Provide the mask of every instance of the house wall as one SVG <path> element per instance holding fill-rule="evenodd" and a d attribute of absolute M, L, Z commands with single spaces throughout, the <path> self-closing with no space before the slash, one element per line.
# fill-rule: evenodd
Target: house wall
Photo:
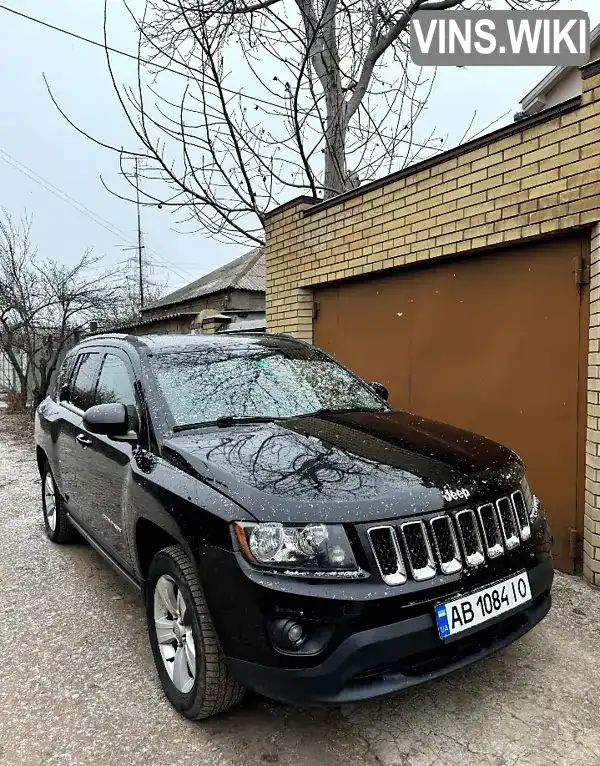
<path fill-rule="evenodd" d="M 561 82 L 558 83 L 546 96 L 544 108 L 549 108 L 581 94 L 582 90 L 581 72 L 576 68 L 572 68 Z"/>
<path fill-rule="evenodd" d="M 582 81 L 581 72 L 577 67 L 572 67 L 564 79 L 560 82 L 551 90 L 548 93 L 545 100 L 545 108 L 549 108 L 581 94 L 582 92 Z M 591 48 L 590 61 L 594 61 L 600 58 L 600 42 Z"/>
<path fill-rule="evenodd" d="M 151 323 L 134 327 L 128 328 L 128 332 L 136 335 L 153 334 L 178 334 L 191 332 L 194 324 L 199 324 L 195 314 L 191 314 L 187 316 L 169 317 L 159 318 Z M 264 307 L 262 311 L 240 311 L 243 316 L 242 320 L 247 320 L 265 319 Z M 229 311 L 227 316 L 233 316 L 232 322 L 235 322 L 237 315 L 233 314 Z M 216 326 L 219 326 L 224 322 L 220 321 Z"/>
<path fill-rule="evenodd" d="M 205 309 L 213 309 L 219 312 L 248 312 L 252 311 L 265 312 L 265 293 L 256 291 L 233 290 L 221 292 L 184 302 L 155 309 L 150 308 L 142 311 L 143 319 L 165 316 L 174 312 L 184 312 L 188 311 L 198 313 Z"/>
<path fill-rule="evenodd" d="M 462 253 L 478 253 L 485 249 L 519 243 L 597 224 L 600 218 L 600 72 L 594 64 L 583 69 L 583 94 L 580 104 L 569 103 L 510 128 L 511 133 L 489 134 L 486 145 L 464 146 L 461 153 L 452 152 L 379 183 L 371 184 L 324 204 L 305 199 L 294 201 L 273 212 L 266 222 L 267 296 L 267 329 L 272 332 L 285 332 L 312 342 L 313 314 L 313 286 Z M 593 281 L 590 293 L 590 347 L 587 470 L 585 564 L 586 577 L 600 586 L 600 413 L 598 397 L 600 390 L 600 285 L 600 260 L 597 235 L 594 241 Z"/>

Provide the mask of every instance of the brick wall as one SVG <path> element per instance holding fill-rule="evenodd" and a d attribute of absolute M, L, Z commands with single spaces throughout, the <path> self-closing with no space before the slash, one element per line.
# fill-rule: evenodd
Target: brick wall
<path fill-rule="evenodd" d="M 518 132 L 448 159 L 443 155 L 434 163 L 374 188 L 367 187 L 333 204 L 315 204 L 305 198 L 272 214 L 266 224 L 267 258 L 267 321 L 269 330 L 287 332 L 311 340 L 311 286 L 420 261 L 533 238 L 600 221 L 600 73 L 583 81 L 584 91 L 580 107 L 530 126 L 514 127 Z"/>
<path fill-rule="evenodd" d="M 590 267 L 590 316 L 588 372 L 588 422 L 586 446 L 586 482 L 584 528 L 584 575 L 588 581 L 600 586 L 600 226 L 595 226 L 592 232 Z"/>
<path fill-rule="evenodd" d="M 595 226 L 592 246 L 589 381 L 584 567 L 586 579 L 600 585 L 600 229 L 596 225 L 600 220 L 600 67 L 596 63 L 583 68 L 583 96 L 572 101 L 434 159 L 324 203 L 300 197 L 270 214 L 266 226 L 267 288 L 267 329 L 271 332 L 285 332 L 312 341 L 312 286 L 404 266 L 410 263 L 532 240 L 570 229 Z"/>

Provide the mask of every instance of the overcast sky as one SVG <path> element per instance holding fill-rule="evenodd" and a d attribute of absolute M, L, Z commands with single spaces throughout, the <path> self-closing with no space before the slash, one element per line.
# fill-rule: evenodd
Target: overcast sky
<path fill-rule="evenodd" d="M 122 249 L 135 242 L 136 233 L 135 207 L 110 195 L 100 183 L 100 174 L 109 185 L 122 189 L 117 157 L 76 133 L 57 112 L 47 93 L 42 76 L 44 72 L 59 102 L 75 122 L 104 140 L 120 145 L 135 146 L 109 81 L 103 51 L 16 16 L 0 9 L 0 59 L 2 106 L 0 125 L 0 205 L 17 217 L 26 209 L 34 218 L 34 240 L 44 255 L 73 262 L 87 247 L 106 257 L 106 263 L 115 264 L 132 254 Z M 448 135 L 447 148 L 461 139 L 475 110 L 478 114 L 470 135 L 478 132 L 502 115 L 507 114 L 494 128 L 511 121 L 521 98 L 547 73 L 546 68 L 440 69 L 426 117 L 427 124 L 437 126 L 438 135 Z M 205 238 L 180 225 L 166 209 L 144 208 L 142 225 L 149 256 L 157 265 L 156 276 L 172 290 L 238 256 L 244 249 Z M 1 4 L 101 42 L 103 0 L 0 0 Z M 137 40 L 129 17 L 119 0 L 110 0 L 110 45 L 134 53 Z M 39 176 L 102 218 L 113 231 L 107 230 L 42 187 Z M 589 11 L 593 27 L 600 22 L 600 0 L 566 0 L 559 5 Z M 133 76 L 133 68 L 123 59 L 117 73 L 124 82 Z M 37 182 L 28 177 L 24 166 L 38 175 Z M 21 163 L 19 171 L 5 161 Z"/>

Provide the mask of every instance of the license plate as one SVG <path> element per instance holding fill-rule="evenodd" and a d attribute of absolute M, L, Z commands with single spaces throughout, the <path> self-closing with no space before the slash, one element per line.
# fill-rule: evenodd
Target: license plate
<path fill-rule="evenodd" d="M 442 639 L 447 639 L 462 632 L 486 623 L 503 614 L 528 603 L 532 600 L 529 580 L 526 572 L 522 572 L 517 575 L 471 594 L 436 606 L 435 615 L 439 634 Z"/>

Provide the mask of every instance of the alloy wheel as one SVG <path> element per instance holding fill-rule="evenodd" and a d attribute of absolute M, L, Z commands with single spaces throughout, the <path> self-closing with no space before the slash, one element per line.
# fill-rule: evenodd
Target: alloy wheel
<path fill-rule="evenodd" d="M 154 592 L 154 617 L 156 636 L 161 656 L 169 677 L 177 689 L 184 694 L 190 692 L 194 684 L 196 676 L 196 650 L 190 609 L 187 604 L 183 593 L 174 579 L 168 575 L 162 575 L 157 581 Z"/>
<path fill-rule="evenodd" d="M 49 528 L 53 533 L 56 528 L 57 516 L 56 499 L 53 481 L 51 475 L 47 473 L 44 484 L 44 499 L 46 519 Z"/>

